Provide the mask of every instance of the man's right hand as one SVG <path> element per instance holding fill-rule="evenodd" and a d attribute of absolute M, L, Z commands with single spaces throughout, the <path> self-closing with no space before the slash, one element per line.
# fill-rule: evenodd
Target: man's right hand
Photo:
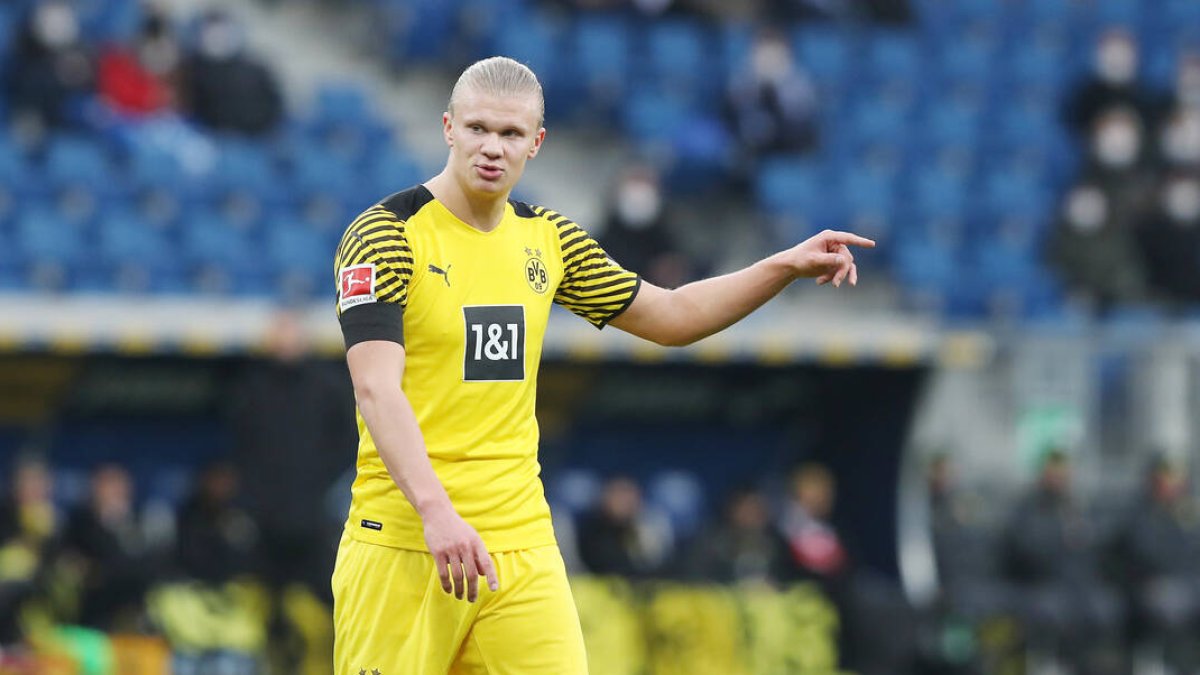
<path fill-rule="evenodd" d="M 487 577 L 489 589 L 495 592 L 498 588 L 498 579 L 491 558 L 479 534 L 451 507 L 444 507 L 423 515 L 424 537 L 428 548 L 435 561 L 443 589 L 447 593 L 453 592 L 457 599 L 463 599 L 465 582 L 467 600 L 474 603 L 478 596 L 478 577 L 483 576 Z"/>

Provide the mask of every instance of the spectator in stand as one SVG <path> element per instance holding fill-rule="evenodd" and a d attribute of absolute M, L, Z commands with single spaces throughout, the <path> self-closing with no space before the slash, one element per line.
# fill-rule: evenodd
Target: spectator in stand
<path fill-rule="evenodd" d="M 98 466 L 92 473 L 90 499 L 70 514 L 64 537 L 64 550 L 82 571 L 80 624 L 104 631 L 113 632 L 135 629 L 142 617 L 145 592 L 158 576 L 158 562 L 147 544 L 142 522 L 134 506 L 134 487 L 128 472 L 114 463 Z"/>
<path fill-rule="evenodd" d="M 46 466 L 39 458 L 21 457 L 14 462 L 11 488 L 0 495 L 0 652 L 4 646 L 17 644 L 23 635 L 18 623 L 25 606 L 35 596 L 52 561 L 58 525 L 52 498 L 52 481 Z"/>
<path fill-rule="evenodd" d="M 880 23 L 901 24 L 911 22 L 913 15 L 909 0 L 772 0 L 769 15 L 776 20 L 786 22 L 837 19 L 863 19 Z"/>
<path fill-rule="evenodd" d="M 1187 108 L 1200 110 L 1200 51 L 1189 51 L 1181 55 L 1179 59 L 1171 109 Z"/>
<path fill-rule="evenodd" d="M 846 548 L 831 520 L 836 492 L 833 474 L 823 465 L 811 463 L 801 466 L 792 477 L 791 492 L 783 510 L 780 525 L 781 532 L 787 543 L 794 563 L 805 576 L 816 579 L 828 588 L 837 581 L 844 579 L 849 571 L 849 556 Z"/>
<path fill-rule="evenodd" d="M 725 104 L 734 136 L 739 140 L 748 163 L 770 154 L 803 152 L 813 149 L 817 140 L 817 98 L 815 88 L 808 74 L 799 67 L 784 36 L 767 29 L 758 35 L 750 52 L 750 58 L 732 77 L 728 85 Z"/>
<path fill-rule="evenodd" d="M 1144 132 L 1137 115 L 1129 108 L 1116 108 L 1103 113 L 1097 121 L 1089 163 L 1078 182 L 1067 195 L 1061 218 L 1050 241 L 1050 257 L 1056 263 L 1067 283 L 1074 291 L 1098 307 L 1105 308 L 1115 303 L 1135 301 L 1144 298 L 1146 273 L 1137 254 L 1136 239 L 1138 227 L 1148 217 L 1154 198 L 1156 171 L 1148 159 L 1144 141 Z"/>
<path fill-rule="evenodd" d="M 952 461 L 947 455 L 939 455 L 928 466 L 927 483 L 929 492 L 931 526 L 935 563 L 945 608 L 953 613 L 977 620 L 996 615 L 1004 611 L 1006 592 L 1001 581 L 1001 571 L 997 565 L 992 534 L 981 521 L 978 511 L 957 488 Z"/>
<path fill-rule="evenodd" d="M 1194 171 L 1200 171 L 1200 107 L 1178 106 L 1165 119 L 1159 135 L 1159 155 L 1168 167 Z"/>
<path fill-rule="evenodd" d="M 645 509 L 640 488 L 631 478 L 615 477 L 605 483 L 599 500 L 594 509 L 581 518 L 578 530 L 579 550 L 581 561 L 589 572 L 599 575 L 614 575 L 632 578 L 643 578 L 657 575 L 672 553 L 673 533 L 665 519 L 656 518 Z"/>
<path fill-rule="evenodd" d="M 1097 41 L 1095 52 L 1094 71 L 1088 80 L 1079 85 L 1069 97 L 1065 111 L 1065 122 L 1077 135 L 1084 136 L 1095 128 L 1099 119 L 1114 108 L 1130 109 L 1137 117 L 1139 125 L 1147 129 L 1156 125 L 1156 107 L 1162 99 L 1138 81 L 1139 47 L 1134 36 L 1123 28 L 1113 28 L 1103 33 Z"/>
<path fill-rule="evenodd" d="M 1165 182 L 1160 192 L 1160 198 L 1152 216 L 1140 231 L 1138 239 L 1148 276 L 1148 282 L 1156 293 L 1176 302 L 1189 303 L 1200 301 L 1200 277 L 1195 273 L 1200 256 L 1200 173 L 1176 173 Z"/>
<path fill-rule="evenodd" d="M 325 507 L 328 492 L 354 461 L 355 429 L 351 391 L 344 372 L 316 362 L 299 314 L 283 309 L 272 320 L 267 345 L 268 359 L 251 363 L 236 383 L 228 416 L 235 443 L 234 456 L 238 473 L 251 484 L 245 496 L 248 513 L 259 528 L 261 571 L 271 593 L 274 615 L 271 658 L 280 662 L 281 672 L 330 672 L 332 643 L 331 627 L 332 592 L 328 581 L 332 573 L 341 520 L 333 518 Z"/>
<path fill-rule="evenodd" d="M 147 4 L 141 28 L 132 45 L 112 44 L 105 48 L 100 59 L 98 71 L 99 92 L 103 101 L 116 112 L 131 116 L 142 116 L 173 109 L 176 103 L 181 50 L 169 20 L 161 8 Z"/>
<path fill-rule="evenodd" d="M 253 484 L 246 494 L 249 515 L 260 528 L 266 578 L 281 588 L 299 583 L 321 598 L 331 599 L 328 578 L 331 573 L 338 526 L 324 509 L 324 496 L 353 461 L 355 423 L 349 414 L 351 393 L 337 373 L 312 360 L 311 345 L 299 316 L 290 310 L 280 310 L 273 319 L 267 345 L 269 359 L 250 364 L 235 385 L 229 420 L 234 436 L 237 473 Z"/>
<path fill-rule="evenodd" d="M 14 119 L 20 125 L 26 125 L 38 136 L 45 128 L 62 128 L 74 126 L 82 120 L 83 101 L 94 91 L 94 77 L 92 57 L 81 40 L 79 20 L 73 5 L 61 0 L 43 0 L 34 6 L 16 39 L 16 46 L 5 77 L 6 93 Z"/>
<path fill-rule="evenodd" d="M 1002 553 L 1006 575 L 1021 590 L 1019 604 L 1034 652 L 1069 663 L 1077 672 L 1096 673 L 1111 672 L 1123 618 L 1123 606 L 1119 597 L 1100 577 L 1100 544 L 1093 524 L 1071 496 L 1069 459 L 1062 451 L 1052 450 L 1043 458 L 1038 481 L 1031 492 L 1017 504 L 1005 533 Z"/>
<path fill-rule="evenodd" d="M 1160 458 L 1147 470 L 1145 489 L 1129 515 L 1121 536 L 1118 550 L 1131 591 L 1135 618 L 1131 625 L 1139 632 L 1134 638 L 1141 643 L 1150 642 L 1164 653 L 1172 672 L 1193 673 L 1200 663 L 1195 636 L 1200 623 L 1200 527 L 1195 520 L 1194 506 L 1186 496 L 1186 475 L 1181 466 Z"/>
<path fill-rule="evenodd" d="M 749 583 L 775 586 L 797 578 L 796 570 L 786 543 L 772 525 L 770 512 L 765 497 L 754 488 L 739 488 L 730 495 L 723 520 L 702 534 L 687 559 L 691 577 L 721 583 Z"/>
<path fill-rule="evenodd" d="M 602 243 L 610 256 L 629 269 L 639 269 L 648 281 L 663 287 L 675 288 L 693 279 L 693 271 L 687 256 L 680 251 L 670 227 L 670 216 L 657 172 L 647 165 L 635 165 L 625 169 L 617 181 L 612 201 L 613 207 L 607 218 Z"/>
<path fill-rule="evenodd" d="M 197 51 L 185 59 L 183 68 L 185 109 L 201 124 L 211 129 L 255 136 L 270 133 L 279 125 L 283 115 L 283 103 L 279 83 L 267 66 L 248 53 L 242 27 L 224 10 L 211 10 L 201 21 Z"/>
<path fill-rule="evenodd" d="M 177 558 L 179 570 L 189 578 L 212 584 L 219 584 L 256 572 L 257 528 L 253 520 L 236 502 L 240 487 L 240 478 L 232 466 L 226 462 L 219 462 L 206 467 L 198 477 L 192 494 L 180 509 L 177 530 Z"/>

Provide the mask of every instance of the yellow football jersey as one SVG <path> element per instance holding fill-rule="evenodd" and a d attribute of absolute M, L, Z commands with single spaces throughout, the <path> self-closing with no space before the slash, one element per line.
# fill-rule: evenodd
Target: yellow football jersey
<path fill-rule="evenodd" d="M 549 511 L 539 477 L 535 390 L 544 335 L 552 302 L 556 301 L 600 328 L 629 306 L 636 294 L 641 280 L 615 263 L 583 229 L 555 212 L 510 200 L 500 224 L 490 232 L 481 232 L 457 218 L 422 185 L 389 197 L 358 217 L 346 231 L 337 251 L 338 312 L 347 346 L 368 340 L 392 340 L 405 345 L 406 363 L 401 385 L 414 410 L 434 468 L 458 513 L 478 531 L 490 551 L 516 550 L 554 543 Z M 360 412 L 357 469 L 347 530 L 352 537 L 368 542 L 424 551 L 422 520 L 386 471 Z"/>

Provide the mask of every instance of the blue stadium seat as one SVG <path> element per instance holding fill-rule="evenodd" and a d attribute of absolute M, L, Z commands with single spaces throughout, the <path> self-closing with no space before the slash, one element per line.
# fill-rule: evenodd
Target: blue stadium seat
<path fill-rule="evenodd" d="M 428 175 L 412 156 L 394 147 L 386 151 L 375 155 L 365 171 L 365 178 L 362 182 L 362 188 L 356 200 L 363 208 L 391 194 L 410 187 L 427 179 Z"/>
<path fill-rule="evenodd" d="M 23 209 L 15 224 L 14 238 L 18 257 L 15 269 L 30 286 L 51 288 L 57 290 L 78 288 L 80 279 L 89 277 L 98 267 L 96 260 L 87 254 L 89 243 L 86 236 L 86 232 L 68 223 L 53 209 L 43 206 L 36 206 Z"/>
<path fill-rule="evenodd" d="M 213 178 L 217 188 L 229 190 L 243 190 L 260 194 L 272 191 L 279 186 L 279 173 L 271 153 L 265 146 L 255 142 L 227 139 L 220 144 Z"/>
<path fill-rule="evenodd" d="M 755 181 L 755 189 L 758 203 L 769 213 L 780 215 L 805 211 L 813 208 L 827 199 L 828 193 L 828 183 L 819 165 L 814 160 L 796 159 L 779 159 L 766 162 L 758 172 Z"/>
<path fill-rule="evenodd" d="M 929 155 L 945 148 L 957 148 L 969 151 L 973 150 L 979 141 L 981 130 L 980 118 L 981 110 L 973 104 L 951 100 L 946 101 L 931 101 L 920 116 L 920 120 L 915 125 L 917 143 L 922 149 L 923 154 Z"/>
<path fill-rule="evenodd" d="M 496 54 L 507 56 L 526 64 L 537 73 L 544 86 L 548 116 L 560 110 L 571 110 L 578 102 L 572 100 L 573 95 L 564 91 L 563 84 L 569 80 L 572 72 L 563 58 L 563 29 L 559 23 L 539 12 L 531 12 L 514 21 L 520 25 L 520 30 L 502 30 L 495 33 L 493 49 Z"/>
<path fill-rule="evenodd" d="M 832 88 L 849 88 L 848 78 L 854 70 L 855 66 L 850 36 L 832 26 L 818 25 L 798 28 L 792 34 L 793 49 L 801 65 L 807 70 L 824 86 Z"/>
<path fill-rule="evenodd" d="M 652 142 L 656 141 L 669 143 L 677 131 L 679 122 L 691 114 L 693 106 L 681 98 L 661 90 L 646 90 L 633 93 L 625 100 L 621 111 L 623 129 L 636 141 Z"/>
<path fill-rule="evenodd" d="M 44 160 L 45 175 L 56 191 L 75 190 L 91 193 L 100 198 L 120 193 L 124 187 L 123 173 L 118 172 L 101 142 L 85 136 L 63 135 L 51 137 Z"/>
<path fill-rule="evenodd" d="M 143 219 L 135 212 L 121 210 L 107 213 L 102 218 L 97 229 L 98 235 L 98 252 L 105 261 L 114 265 L 137 264 L 144 265 L 151 269 L 174 266 L 177 261 L 176 252 L 166 232 Z"/>
<path fill-rule="evenodd" d="M 923 58 L 922 47 L 917 36 L 908 31 L 890 30 L 880 30 L 869 36 L 867 44 L 866 76 L 876 81 L 911 83 L 916 81 L 921 75 Z"/>
<path fill-rule="evenodd" d="M 661 509 L 667 516 L 678 538 L 686 538 L 696 533 L 706 517 L 706 496 L 703 483 L 696 475 L 686 470 L 678 469 L 659 472 L 649 477 L 645 490 L 648 503 Z"/>
<path fill-rule="evenodd" d="M 709 58 L 712 50 L 708 44 L 704 27 L 692 21 L 674 20 L 654 22 L 648 27 L 645 46 L 648 65 L 653 72 L 659 86 L 680 90 L 680 94 L 710 97 L 720 91 L 722 81 L 714 75 L 715 71 Z"/>
<path fill-rule="evenodd" d="M 941 81 L 952 86 L 960 83 L 972 86 L 986 87 L 998 62 L 996 45 L 988 39 L 960 39 L 947 41 L 939 45 L 935 66 Z"/>
<path fill-rule="evenodd" d="M 201 291 L 214 290 L 239 295 L 265 295 L 272 292 L 269 265 L 248 231 L 237 227 L 215 211 L 199 210 L 188 215 L 182 228 L 183 260 L 188 264 L 191 278 Z"/>
<path fill-rule="evenodd" d="M 631 69 L 630 57 L 633 49 L 631 30 L 622 16 L 606 14 L 594 15 L 583 13 L 576 18 L 571 42 L 574 58 L 573 65 L 577 70 L 583 89 L 580 93 L 593 103 L 607 108 L 623 95 L 626 89 Z"/>
<path fill-rule="evenodd" d="M 572 468 L 557 471 L 547 476 L 546 490 L 548 501 L 556 507 L 565 508 L 569 514 L 576 517 L 588 511 L 597 502 L 603 485 L 599 474 L 592 469 Z"/>
<path fill-rule="evenodd" d="M 323 233 L 306 226 L 299 218 L 278 217 L 267 223 L 265 233 L 265 251 L 278 283 L 291 286 L 296 290 L 308 293 L 329 291 L 332 287 L 331 267 L 334 247 Z"/>
<path fill-rule="evenodd" d="M 968 206 L 968 177 L 961 172 L 935 166 L 928 166 L 920 169 L 911 177 L 910 193 L 914 209 L 922 218 L 959 218 L 963 216 Z"/>
<path fill-rule="evenodd" d="M 851 167 L 841 175 L 839 182 L 842 200 L 852 217 L 862 217 L 885 220 L 894 211 L 894 177 L 891 172 L 864 165 L 856 167 Z"/>

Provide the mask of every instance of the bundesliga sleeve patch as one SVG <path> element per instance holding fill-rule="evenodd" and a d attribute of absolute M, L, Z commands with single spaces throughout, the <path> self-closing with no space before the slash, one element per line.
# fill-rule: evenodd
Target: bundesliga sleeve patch
<path fill-rule="evenodd" d="M 376 302 L 375 287 L 375 276 L 376 272 L 374 263 L 368 263 L 341 268 L 339 272 L 339 306 L 342 311 L 358 305 Z"/>

